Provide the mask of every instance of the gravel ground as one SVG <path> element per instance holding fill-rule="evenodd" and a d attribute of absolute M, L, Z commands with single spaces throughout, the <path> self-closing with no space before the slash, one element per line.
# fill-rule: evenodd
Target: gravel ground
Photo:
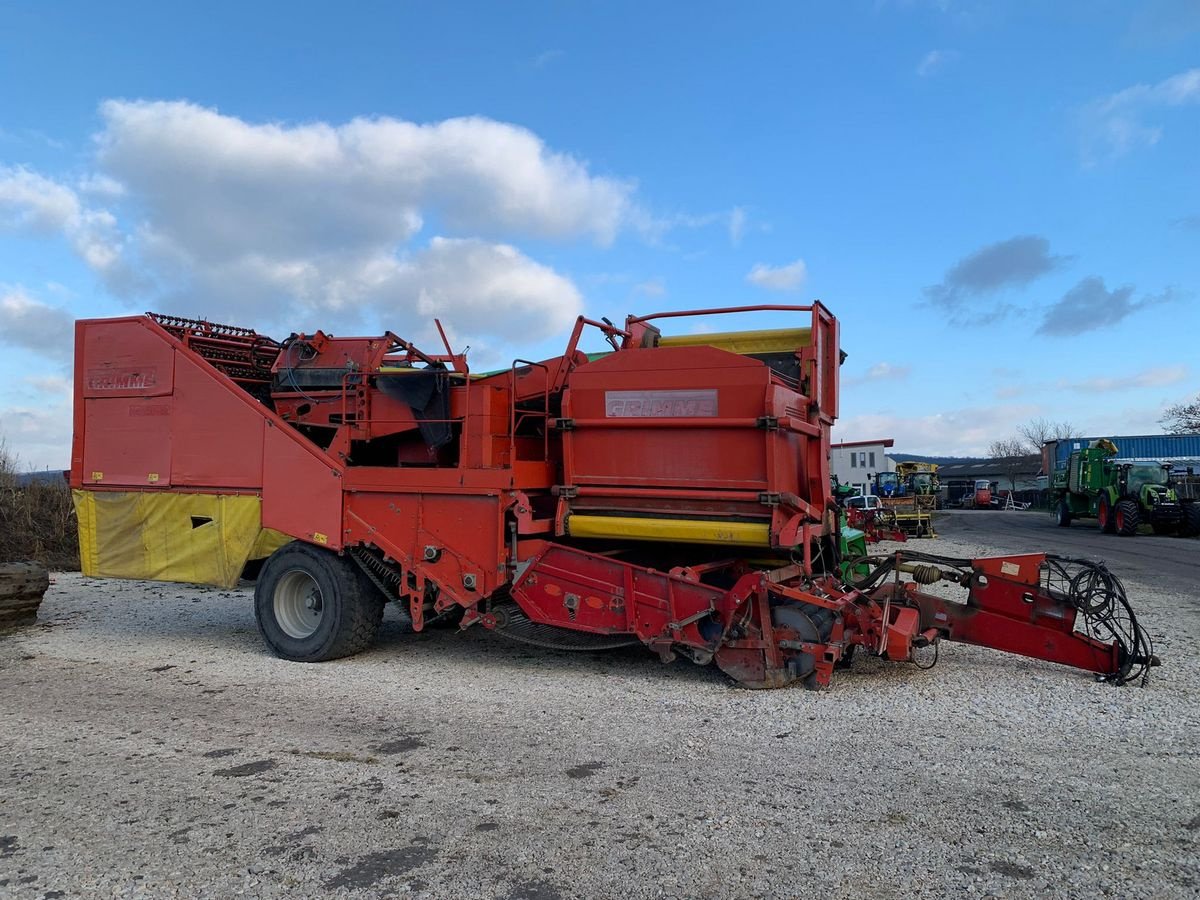
<path fill-rule="evenodd" d="M 933 671 L 861 657 L 824 692 L 739 690 L 716 671 L 680 662 L 666 668 L 640 650 L 568 654 L 511 645 L 481 632 L 405 635 L 390 617 L 377 650 L 339 663 L 289 664 L 266 655 L 255 630 L 249 589 L 228 591 L 55 576 L 38 624 L 0 640 L 0 895 L 14 897 L 231 897 L 387 896 L 533 898 L 600 897 L 947 897 L 1196 897 L 1200 891 L 1200 652 L 1200 613 L 1194 597 L 1126 582 L 1164 661 L 1146 688 L 1113 688 L 1072 670 L 964 646 L 946 645 Z M 928 551 L 967 556 L 984 549 L 943 538 L 918 545 Z"/>

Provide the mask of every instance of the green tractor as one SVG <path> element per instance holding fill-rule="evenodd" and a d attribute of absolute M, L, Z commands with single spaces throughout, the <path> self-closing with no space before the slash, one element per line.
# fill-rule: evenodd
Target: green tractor
<path fill-rule="evenodd" d="M 831 493 L 838 507 L 838 548 L 839 566 L 843 579 L 850 581 L 865 576 L 871 569 L 865 562 L 867 555 L 866 534 L 861 530 L 848 525 L 845 501 L 859 493 L 852 485 L 842 485 L 836 475 L 831 475 Z"/>
<path fill-rule="evenodd" d="M 1103 533 L 1133 536 L 1141 524 L 1149 524 L 1156 534 L 1175 534 L 1186 536 L 1200 535 L 1200 504 L 1182 501 L 1168 484 L 1170 467 L 1156 464 L 1117 463 L 1114 458 L 1119 450 L 1111 441 L 1104 439 L 1092 442 L 1087 448 L 1072 452 L 1066 468 L 1055 472 L 1052 484 L 1052 500 L 1058 526 L 1068 527 L 1075 518 L 1096 518 Z"/>

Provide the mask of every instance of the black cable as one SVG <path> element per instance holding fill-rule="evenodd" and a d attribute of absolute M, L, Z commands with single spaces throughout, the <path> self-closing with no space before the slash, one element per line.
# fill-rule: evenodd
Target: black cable
<path fill-rule="evenodd" d="M 1119 579 L 1101 562 L 1047 554 L 1047 589 L 1055 591 L 1077 609 L 1084 620 L 1085 633 L 1102 640 L 1110 640 L 1118 645 L 1118 670 L 1106 676 L 1106 680 L 1118 685 L 1140 680 L 1143 686 L 1147 683 L 1150 668 L 1158 662 L 1153 652 L 1153 644 L 1148 633 L 1138 621 Z"/>
<path fill-rule="evenodd" d="M 1076 608 L 1082 623 L 1081 633 L 1117 647 L 1117 670 L 1102 677 L 1117 686 L 1140 680 L 1143 685 L 1147 684 L 1150 668 L 1158 664 L 1150 636 L 1137 619 L 1120 580 L 1102 563 L 1089 560 L 1046 554 L 1042 586 L 1049 595 Z M 859 557 L 850 564 L 849 571 L 863 562 L 875 566 L 863 579 L 848 579 L 848 586 L 864 593 L 874 587 L 906 560 L 957 569 L 968 577 L 974 573 L 973 560 L 945 557 L 905 549 L 884 557 Z M 969 580 L 959 580 L 963 586 L 969 586 Z"/>
<path fill-rule="evenodd" d="M 303 399 L 314 405 L 319 405 L 323 403 L 332 402 L 341 398 L 331 398 L 317 399 L 310 396 L 303 391 L 298 382 L 295 375 L 295 365 L 291 361 L 291 353 L 293 349 L 298 347 L 303 343 L 293 336 L 285 340 L 283 344 L 283 351 L 287 356 L 285 368 L 289 380 L 294 391 Z M 316 354 L 314 353 L 307 358 L 312 359 Z"/>

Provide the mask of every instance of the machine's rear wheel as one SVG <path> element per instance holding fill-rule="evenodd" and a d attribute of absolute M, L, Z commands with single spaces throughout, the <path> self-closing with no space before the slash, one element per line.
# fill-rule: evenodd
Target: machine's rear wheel
<path fill-rule="evenodd" d="M 1118 534 L 1122 536 L 1132 536 L 1136 534 L 1140 521 L 1140 512 L 1136 502 L 1132 500 L 1126 499 L 1118 502 L 1115 507 L 1115 527 Z"/>
<path fill-rule="evenodd" d="M 1063 527 L 1069 527 L 1071 523 L 1072 517 L 1067 501 L 1063 498 L 1058 505 L 1056 512 L 1056 521 L 1058 526 Z"/>
<path fill-rule="evenodd" d="M 373 643 L 383 616 L 384 598 L 349 558 L 300 542 L 293 542 L 275 552 L 266 562 L 256 584 L 255 611 L 260 633 L 273 652 L 285 659 L 308 662 L 324 661 L 358 653 Z"/>
<path fill-rule="evenodd" d="M 1102 494 L 1099 501 L 1098 508 L 1098 522 L 1102 533 L 1111 534 L 1116 533 L 1115 517 L 1107 495 Z"/>
<path fill-rule="evenodd" d="M 1200 502 L 1190 502 L 1184 504 L 1182 522 L 1180 526 L 1178 534 L 1182 537 L 1189 537 L 1200 535 Z"/>

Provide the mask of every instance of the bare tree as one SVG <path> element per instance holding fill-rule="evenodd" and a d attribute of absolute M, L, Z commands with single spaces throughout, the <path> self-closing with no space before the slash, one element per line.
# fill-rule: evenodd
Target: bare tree
<path fill-rule="evenodd" d="M 18 467 L 18 458 L 9 450 L 7 442 L 3 435 L 0 435 L 0 487 L 15 487 Z"/>
<path fill-rule="evenodd" d="M 1174 405 L 1166 409 L 1163 418 L 1159 420 L 1169 433 L 1178 434 L 1185 434 L 1200 433 L 1200 394 L 1192 401 Z"/>
<path fill-rule="evenodd" d="M 998 465 L 1010 482 L 1010 489 L 1016 492 L 1016 484 L 1019 474 L 1029 468 L 1030 449 L 1021 438 L 1012 438 L 992 442 L 989 447 L 989 455 L 998 461 Z"/>
<path fill-rule="evenodd" d="M 1071 423 L 1066 421 L 1052 421 L 1039 417 L 1020 427 L 1017 432 L 1029 445 L 1028 452 L 1039 453 L 1044 443 L 1050 440 L 1067 440 L 1081 436 L 1080 430 Z"/>

